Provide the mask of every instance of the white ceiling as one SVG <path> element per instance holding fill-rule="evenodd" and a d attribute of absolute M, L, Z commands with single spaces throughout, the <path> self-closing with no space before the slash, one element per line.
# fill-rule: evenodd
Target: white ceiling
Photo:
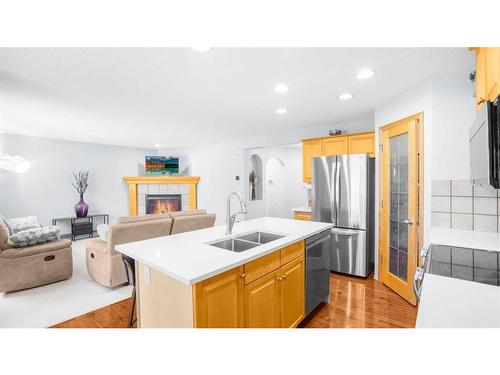
<path fill-rule="evenodd" d="M 469 69 L 473 66 L 473 55 L 464 48 L 214 48 L 207 52 L 197 52 L 189 48 L 0 48 L 0 130 L 13 133 L 92 142 L 150 148 L 157 142 L 163 146 L 179 148 L 277 133 L 305 127 L 323 126 L 341 122 L 372 118 L 375 105 L 436 75 Z M 378 72 L 374 78 L 363 81 L 356 80 L 355 75 L 363 67 L 371 67 Z M 290 93 L 278 95 L 273 92 L 274 86 L 282 81 L 290 86 Z M 336 97 L 344 92 L 352 92 L 354 99 L 340 102 Z M 280 116 L 275 113 L 277 107 L 286 107 L 289 113 Z"/>

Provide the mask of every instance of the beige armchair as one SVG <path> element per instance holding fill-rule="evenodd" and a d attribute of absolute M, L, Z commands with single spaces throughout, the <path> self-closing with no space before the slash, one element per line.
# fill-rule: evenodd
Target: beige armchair
<path fill-rule="evenodd" d="M 126 270 L 122 261 L 121 254 L 115 251 L 115 246 L 121 244 L 190 231 L 211 227 L 213 227 L 215 220 L 215 214 L 207 214 L 205 210 L 191 210 L 157 215 L 147 215 L 132 217 L 124 217 L 119 219 L 117 224 L 110 225 L 108 229 L 107 241 L 103 241 L 99 239 L 91 239 L 86 241 L 86 254 L 87 268 L 90 275 L 97 282 L 107 287 L 114 287 L 123 284 L 127 282 L 127 277 Z"/>
<path fill-rule="evenodd" d="M 117 245 L 157 237 L 169 235 L 171 230 L 173 220 L 167 215 L 147 215 L 138 217 L 122 218 L 117 223 L 108 227 L 107 242 L 97 238 L 90 239 L 86 241 L 86 262 L 89 275 L 96 281 L 102 285 L 108 287 L 114 287 L 126 283 L 128 279 L 120 253 L 116 252 L 114 248 Z"/>
<path fill-rule="evenodd" d="M 8 236 L 8 232 L 5 226 L 0 223 L 0 292 L 8 292 L 31 288 L 71 278 L 73 271 L 71 240 L 58 240 L 36 245 L 19 248 L 15 248 L 7 242 Z"/>

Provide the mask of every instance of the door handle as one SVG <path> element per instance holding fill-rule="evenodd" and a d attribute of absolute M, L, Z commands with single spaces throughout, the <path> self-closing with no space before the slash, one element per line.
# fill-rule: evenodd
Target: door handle
<path fill-rule="evenodd" d="M 409 225 L 413 225 L 413 220 L 409 219 L 407 219 L 402 222 Z"/>

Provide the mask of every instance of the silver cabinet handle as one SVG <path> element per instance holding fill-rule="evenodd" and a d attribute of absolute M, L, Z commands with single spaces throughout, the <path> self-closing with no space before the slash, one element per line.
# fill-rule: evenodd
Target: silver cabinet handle
<path fill-rule="evenodd" d="M 422 267 L 417 267 L 414 275 L 413 282 L 413 290 L 415 295 L 417 299 L 417 301 L 419 301 L 421 296 L 421 287 L 420 285 L 423 279 L 425 271 Z"/>
<path fill-rule="evenodd" d="M 402 222 L 409 225 L 413 225 L 413 221 L 411 219 L 407 219 Z"/>

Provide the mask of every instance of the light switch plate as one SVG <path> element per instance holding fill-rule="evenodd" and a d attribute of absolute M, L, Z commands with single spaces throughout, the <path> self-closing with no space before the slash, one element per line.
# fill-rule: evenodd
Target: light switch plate
<path fill-rule="evenodd" d="M 150 267 L 146 266 L 144 266 L 144 280 L 146 285 L 149 285 L 151 282 L 151 271 Z"/>

